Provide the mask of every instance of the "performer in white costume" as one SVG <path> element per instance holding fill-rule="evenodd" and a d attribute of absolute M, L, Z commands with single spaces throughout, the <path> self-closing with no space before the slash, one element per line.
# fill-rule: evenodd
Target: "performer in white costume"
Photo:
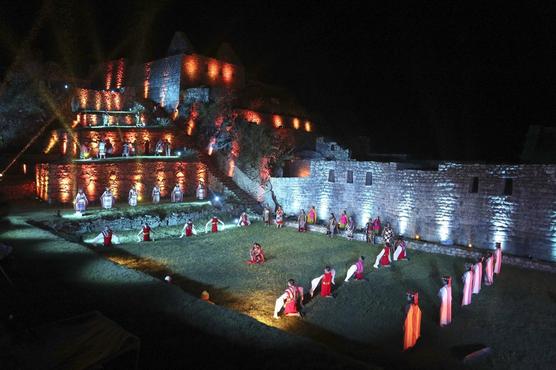
<path fill-rule="evenodd" d="M 497 241 L 496 245 L 496 249 L 494 253 L 494 273 L 498 275 L 501 271 L 502 259 L 502 252 L 501 243 Z"/>
<path fill-rule="evenodd" d="M 473 265 L 471 264 L 466 264 L 466 267 L 467 271 L 463 274 L 462 278 L 464 286 L 463 288 L 463 292 L 462 305 L 463 306 L 471 304 L 472 299 L 473 285 Z"/>
<path fill-rule="evenodd" d="M 114 203 L 114 198 L 112 193 L 109 187 L 106 187 L 105 191 L 103 193 L 100 198 L 102 208 L 107 209 L 111 209 Z"/>
<path fill-rule="evenodd" d="M 137 206 L 138 196 L 137 189 L 136 191 L 135 185 L 133 185 L 130 190 L 128 196 L 128 201 L 129 205 L 133 207 Z"/>
<path fill-rule="evenodd" d="M 206 193 L 205 188 L 203 184 L 203 182 L 199 182 L 198 186 L 196 190 L 196 195 L 197 199 L 202 200 L 204 200 L 206 196 Z"/>
<path fill-rule="evenodd" d="M 160 201 L 160 193 L 161 195 L 160 188 L 157 186 L 159 185 L 154 185 L 152 192 L 152 201 L 154 204 L 158 204 Z"/>
<path fill-rule="evenodd" d="M 81 216 L 83 212 L 85 212 L 88 204 L 88 200 L 82 189 L 79 189 L 74 201 L 75 210 L 77 215 Z"/>
<path fill-rule="evenodd" d="M 445 326 L 451 324 L 451 319 L 452 307 L 451 309 L 452 301 L 452 297 L 451 276 L 445 276 L 442 278 L 444 285 L 439 291 L 438 295 L 441 301 L 440 310 L 440 326 Z"/>
<path fill-rule="evenodd" d="M 172 191 L 171 196 L 171 201 L 174 203 L 183 201 L 183 194 L 179 185 L 180 184 L 176 184 Z"/>
<path fill-rule="evenodd" d="M 483 272 L 483 267 L 482 263 L 484 258 L 482 257 L 481 256 L 473 266 L 473 294 L 479 294 L 481 289 L 481 285 Z"/>

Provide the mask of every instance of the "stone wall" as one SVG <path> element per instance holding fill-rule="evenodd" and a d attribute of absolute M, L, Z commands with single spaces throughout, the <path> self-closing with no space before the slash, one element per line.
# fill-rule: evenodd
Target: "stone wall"
<path fill-rule="evenodd" d="M 172 151 L 181 150 L 186 146 L 185 139 L 185 135 L 180 133 L 177 129 L 157 127 L 155 128 L 133 128 L 116 130 L 108 127 L 106 128 L 98 128 L 94 130 L 83 130 L 77 131 L 77 138 L 80 143 L 85 143 L 90 144 L 93 150 L 93 156 L 97 154 L 98 143 L 100 139 L 109 140 L 114 148 L 114 155 L 120 156 L 123 149 L 123 141 L 135 143 L 136 150 L 138 155 L 144 155 L 146 147 L 144 143 L 148 140 L 149 154 L 154 154 L 156 144 L 159 139 L 167 140 L 171 143 Z"/>
<path fill-rule="evenodd" d="M 156 160 L 150 161 L 146 160 L 136 161 L 131 160 L 126 162 L 98 163 L 40 164 L 36 165 L 36 195 L 45 201 L 61 203 L 71 203 L 75 197 L 78 188 L 83 188 L 90 202 L 98 204 L 100 196 L 106 187 L 110 187 L 115 197 L 117 202 L 127 202 L 128 192 L 134 183 L 137 187 L 140 202 L 145 201 L 150 202 L 152 189 L 155 183 L 159 185 L 162 198 L 168 198 L 174 185 L 178 182 L 185 195 L 193 196 L 200 180 L 210 187 L 207 167 L 199 162 L 168 161 Z"/>
<path fill-rule="evenodd" d="M 493 248 L 495 242 L 501 242 L 505 251 L 516 255 L 531 256 L 539 259 L 556 261 L 556 165 L 488 165 L 480 164 L 440 163 L 437 170 L 397 169 L 397 163 L 342 161 L 311 161 L 310 177 L 271 179 L 277 198 L 287 213 L 292 214 L 315 205 L 321 219 L 327 219 L 331 211 L 337 214 L 345 209 L 355 217 L 358 227 L 362 227 L 368 218 L 379 215 L 384 223 L 391 222 L 396 232 L 409 237 L 419 234 L 421 239 L 448 245 L 473 245 L 485 248 Z M 347 183 L 348 171 L 352 171 L 353 183 Z M 473 189 L 474 178 L 477 178 L 477 189 Z M 250 192 L 258 191 L 255 186 Z"/>

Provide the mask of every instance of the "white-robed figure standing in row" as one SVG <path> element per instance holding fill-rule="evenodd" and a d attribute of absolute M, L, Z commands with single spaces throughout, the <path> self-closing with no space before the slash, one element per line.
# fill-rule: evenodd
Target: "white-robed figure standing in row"
<path fill-rule="evenodd" d="M 485 285 L 489 286 L 493 284 L 494 280 L 493 281 L 494 267 L 494 261 L 492 253 L 488 253 L 485 262 L 485 270 L 484 281 Z"/>
<path fill-rule="evenodd" d="M 331 292 L 331 286 L 335 284 L 335 279 L 336 271 L 329 266 L 326 266 L 323 274 L 318 277 L 313 279 L 311 282 L 310 296 L 313 297 L 314 292 L 317 288 L 320 282 L 321 284 L 321 297 L 332 297 Z"/>
<path fill-rule="evenodd" d="M 445 276 L 442 278 L 444 286 L 439 290 L 438 295 L 441 301 L 440 310 L 440 326 L 448 326 L 451 322 L 452 306 L 452 295 L 451 276 Z"/>
<path fill-rule="evenodd" d="M 98 147 L 98 159 L 105 159 L 106 157 L 106 143 L 102 138 L 99 142 Z"/>
<path fill-rule="evenodd" d="M 204 200 L 206 196 L 206 193 L 204 185 L 202 181 L 200 181 L 196 190 L 196 196 L 198 200 Z"/>
<path fill-rule="evenodd" d="M 273 318 L 275 319 L 279 319 L 278 313 L 284 308 L 284 316 L 296 316 L 300 317 L 301 315 L 300 311 L 303 307 L 303 296 L 304 292 L 302 287 L 296 285 L 295 280 L 289 279 L 287 287 L 283 294 L 276 300 Z"/>
<path fill-rule="evenodd" d="M 155 205 L 156 204 L 160 203 L 160 198 L 161 192 L 159 186 L 155 184 L 152 190 L 152 194 L 151 192 L 152 197 L 152 201 Z"/>
<path fill-rule="evenodd" d="M 133 207 L 137 206 L 138 199 L 138 195 L 135 184 L 134 186 L 133 184 L 131 188 L 129 191 L 128 197 L 128 201 L 129 205 Z"/>
<path fill-rule="evenodd" d="M 473 266 L 473 294 L 479 294 L 481 289 L 481 285 L 483 272 L 483 257 L 480 257 L 477 261 Z"/>
<path fill-rule="evenodd" d="M 171 201 L 174 203 L 183 201 L 183 194 L 180 187 L 178 183 L 176 183 L 176 184 L 172 191 L 171 196 Z"/>
<path fill-rule="evenodd" d="M 501 271 L 502 257 L 502 251 L 501 244 L 502 243 L 498 242 L 496 244 L 496 248 L 494 254 L 494 273 L 498 275 Z"/>
<path fill-rule="evenodd" d="M 102 208 L 106 209 L 110 209 L 113 207 L 114 201 L 114 197 L 109 187 L 106 187 L 105 191 L 103 193 L 100 198 Z"/>
<path fill-rule="evenodd" d="M 466 269 L 467 269 L 464 273 L 462 277 L 463 283 L 464 284 L 463 289 L 462 306 L 465 306 L 471 304 L 472 299 L 473 287 L 473 265 L 471 264 L 466 264 Z"/>
<path fill-rule="evenodd" d="M 348 268 L 348 270 L 346 274 L 345 282 L 348 282 L 350 278 L 354 275 L 356 280 L 363 280 L 364 278 L 364 262 L 365 258 L 364 256 L 360 256 L 357 262 Z"/>
<path fill-rule="evenodd" d="M 83 212 L 85 212 L 88 204 L 88 200 L 82 189 L 79 189 L 74 201 L 75 210 L 77 215 L 81 216 Z"/>

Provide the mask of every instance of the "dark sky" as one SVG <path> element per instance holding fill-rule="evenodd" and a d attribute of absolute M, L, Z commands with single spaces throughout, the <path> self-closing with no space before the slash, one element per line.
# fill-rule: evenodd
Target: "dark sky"
<path fill-rule="evenodd" d="M 262 81 L 287 87 L 307 109 L 321 115 L 326 133 L 347 137 L 357 135 L 370 136 L 373 152 L 409 152 L 421 157 L 470 160 L 517 160 L 528 125 L 554 125 L 556 114 L 556 57 L 556 7 L 552 1 L 539 6 L 527 1 L 521 8 L 498 7 L 488 2 L 449 4 L 443 2 L 414 5 L 384 4 L 393 2 L 304 2 L 291 2 L 131 1 L 114 1 L 108 2 L 78 1 L 15 2 L 3 5 L 0 28 L 1 64 L 6 70 L 17 51 L 27 40 L 47 58 L 57 61 L 76 74 L 83 74 L 91 63 L 123 56 L 143 62 L 163 56 L 175 30 L 183 30 L 201 54 L 214 55 L 220 42 L 229 41 L 251 75 Z"/>

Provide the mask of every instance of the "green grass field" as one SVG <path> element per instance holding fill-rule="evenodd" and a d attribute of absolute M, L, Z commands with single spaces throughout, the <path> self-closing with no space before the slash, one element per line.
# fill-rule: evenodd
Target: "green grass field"
<path fill-rule="evenodd" d="M 475 366 L 487 368 L 551 368 L 556 360 L 556 351 L 553 346 L 556 323 L 556 275 L 522 269 L 505 265 L 492 287 L 484 287 L 480 295 L 474 295 L 472 306 L 460 308 L 464 259 L 409 251 L 410 261 L 397 262 L 389 269 L 376 270 L 371 267 L 380 247 L 341 238 L 331 239 L 316 233 L 301 234 L 291 229 L 277 229 L 255 224 L 247 228 L 233 228 L 217 234 L 201 234 L 192 238 L 177 239 L 179 228 L 156 229 L 155 233 L 161 240 L 145 243 L 128 242 L 103 254 L 118 263 L 159 275 L 171 273 L 176 284 L 196 295 L 206 288 L 216 303 L 247 314 L 266 324 L 317 340 L 343 353 L 362 359 L 374 360 L 385 366 L 428 368 L 460 367 L 462 356 L 479 344 L 492 347 L 492 355 Z M 284 290 L 287 279 L 294 278 L 308 290 L 311 279 L 321 274 L 325 265 L 330 265 L 337 270 L 335 299 L 314 298 L 305 305 L 306 319 L 284 318 L 276 321 L 271 318 L 275 300 Z M 401 353 L 403 310 L 407 290 L 417 290 L 420 294 L 420 305 L 423 312 L 422 337 L 414 349 L 405 353 Z M 441 275 L 451 275 L 453 279 L 453 324 L 446 328 L 438 327 L 438 293 Z M 346 271 L 359 255 L 366 256 L 366 281 L 343 283 Z M 256 241 L 263 246 L 268 262 L 261 266 L 246 265 L 250 244 Z M 134 240 L 134 231 L 123 236 L 128 240 Z"/>

